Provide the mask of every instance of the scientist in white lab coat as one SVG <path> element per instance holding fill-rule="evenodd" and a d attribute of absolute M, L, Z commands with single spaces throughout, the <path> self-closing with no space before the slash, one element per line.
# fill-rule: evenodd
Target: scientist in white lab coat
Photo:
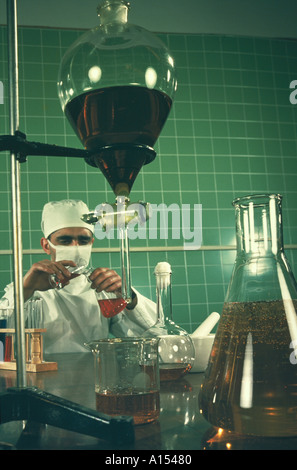
<path fill-rule="evenodd" d="M 121 287 L 121 278 L 114 270 L 102 267 L 96 268 L 89 277 L 90 281 L 83 275 L 67 281 L 65 288 L 59 289 L 53 288 L 52 275 L 56 276 L 60 281 L 68 279 L 71 275 L 66 266 L 76 266 L 78 261 L 82 258 L 89 262 L 94 238 L 94 227 L 82 221 L 81 216 L 90 211 L 84 202 L 75 200 L 64 200 L 48 203 L 43 207 L 41 226 L 44 235 L 41 239 L 41 245 L 44 251 L 50 258 L 34 263 L 25 275 L 23 284 L 25 305 L 28 300 L 36 297 L 42 299 L 44 322 L 43 326 L 47 331 L 44 336 L 44 353 L 77 352 L 87 351 L 84 346 L 85 342 L 108 337 L 110 333 L 116 337 L 131 336 L 139 336 L 156 322 L 156 310 L 155 303 L 134 290 L 135 296 L 131 304 L 121 313 L 109 319 L 105 318 L 101 313 L 96 292 L 103 298 L 114 297 L 120 293 Z M 2 305 L 13 308 L 14 300 L 14 291 L 12 282 L 5 289 L 5 293 L 1 301 Z"/>

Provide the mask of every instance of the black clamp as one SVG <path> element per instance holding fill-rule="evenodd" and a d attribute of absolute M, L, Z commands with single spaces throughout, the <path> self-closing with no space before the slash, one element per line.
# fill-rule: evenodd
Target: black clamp
<path fill-rule="evenodd" d="M 89 151 L 82 149 L 78 149 L 66 147 L 59 146 L 51 144 L 46 144 L 37 142 L 33 142 L 26 140 L 26 135 L 20 131 L 15 131 L 15 135 L 4 135 L 0 136 L 0 151 L 9 151 L 15 153 L 17 159 L 21 164 L 27 161 L 27 155 L 51 156 L 74 157 L 81 158 L 90 159 L 91 155 Z"/>

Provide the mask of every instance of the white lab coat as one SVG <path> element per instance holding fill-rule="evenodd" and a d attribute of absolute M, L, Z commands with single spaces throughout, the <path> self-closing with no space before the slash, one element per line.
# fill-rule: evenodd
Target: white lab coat
<path fill-rule="evenodd" d="M 110 333 L 115 337 L 132 336 L 140 336 L 156 322 L 156 304 L 136 291 L 138 301 L 136 307 L 132 310 L 125 310 L 110 319 L 105 318 L 101 313 L 95 291 L 90 288 L 90 284 L 85 276 L 78 276 L 61 290 L 53 289 L 46 291 L 35 291 L 34 296 L 43 300 L 42 304 L 44 321 L 43 326 L 47 330 L 44 336 L 44 352 L 48 354 L 66 352 L 88 352 L 84 344 L 85 343 L 102 338 L 107 338 Z M 14 302 L 14 295 L 13 282 L 5 288 L 5 293 L 1 301 L 6 307 L 13 308 Z M 101 292 L 99 298 L 107 298 L 114 297 L 114 295 Z"/>

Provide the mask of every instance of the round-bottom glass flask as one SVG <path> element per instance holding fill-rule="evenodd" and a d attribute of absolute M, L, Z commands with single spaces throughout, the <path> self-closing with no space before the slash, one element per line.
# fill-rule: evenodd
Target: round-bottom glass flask
<path fill-rule="evenodd" d="M 181 378 L 191 370 L 194 360 L 195 352 L 193 343 L 188 333 L 178 325 L 176 325 L 172 319 L 172 301 L 171 278 L 171 266 L 166 262 L 162 262 L 157 264 L 154 272 L 156 280 L 157 311 L 158 319 L 155 325 L 145 332 L 145 337 L 157 337 L 159 340 L 158 353 L 159 351 L 159 359 L 160 381 L 173 381 Z"/>
<path fill-rule="evenodd" d="M 297 396 L 296 392 L 297 376 L 297 318 L 296 314 L 297 296 L 297 285 L 283 250 L 281 196 L 276 194 L 246 196 L 233 201 L 236 214 L 237 256 L 205 377 L 199 398 L 199 404 L 204 417 L 214 426 L 239 433 L 267 436 L 297 436 Z"/>
<path fill-rule="evenodd" d="M 99 22 L 98 26 L 82 34 L 65 53 L 60 64 L 58 80 L 58 94 L 62 109 L 74 131 L 83 145 L 89 152 L 86 162 L 92 166 L 99 168 L 111 187 L 115 195 L 128 197 L 135 180 L 143 165 L 149 164 L 157 156 L 153 148 L 160 134 L 170 112 L 177 85 L 174 60 L 167 48 L 158 36 L 128 21 L 129 3 L 124 0 L 104 0 L 98 7 Z"/>

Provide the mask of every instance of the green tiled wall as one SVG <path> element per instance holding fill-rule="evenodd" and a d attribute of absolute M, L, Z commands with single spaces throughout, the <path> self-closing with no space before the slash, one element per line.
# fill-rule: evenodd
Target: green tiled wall
<path fill-rule="evenodd" d="M 131 194 L 132 201 L 143 200 L 156 204 L 203 204 L 203 248 L 195 251 L 131 252 L 133 284 L 146 295 L 155 299 L 153 270 L 156 263 L 166 258 L 173 266 L 173 291 L 174 319 L 190 332 L 213 310 L 220 311 L 232 269 L 235 252 L 225 248 L 234 245 L 234 211 L 230 203 L 234 197 L 255 192 L 278 192 L 284 195 L 284 236 L 286 245 L 296 245 L 297 208 L 296 204 L 297 186 L 297 106 L 290 103 L 290 82 L 297 79 L 297 41 L 209 35 L 159 34 L 167 44 L 176 60 L 179 85 L 172 111 L 155 148 L 158 155 L 155 161 L 142 169 Z M 20 129 L 32 140 L 75 147 L 81 146 L 61 112 L 56 89 L 57 72 L 61 56 L 81 32 L 65 30 L 20 28 L 19 35 L 20 82 Z M 113 202 L 113 195 L 99 171 L 85 164 L 84 160 L 47 157 L 28 157 L 28 162 L 21 165 L 23 244 L 25 250 L 39 249 L 41 210 L 45 202 L 65 198 L 82 198 L 92 208 L 104 201 Z M 0 282 L 1 290 L 12 278 L 11 256 L 2 251 L 11 249 L 10 190 L 10 161 L 8 153 L 2 153 L 0 163 Z M 6 30 L 3 26 L 0 30 L 0 79 L 4 85 L 4 104 L 0 104 L 0 134 L 9 134 L 6 35 Z M 93 265 L 119 266 L 119 253 L 107 252 L 93 254 Z M 150 247 L 183 245 L 176 240 L 131 241 L 131 248 L 146 244 Z M 297 253 L 293 246 L 286 251 L 294 270 L 297 274 Z M 24 270 L 43 255 L 24 254 Z M 95 240 L 95 247 L 115 247 L 118 243 Z"/>

